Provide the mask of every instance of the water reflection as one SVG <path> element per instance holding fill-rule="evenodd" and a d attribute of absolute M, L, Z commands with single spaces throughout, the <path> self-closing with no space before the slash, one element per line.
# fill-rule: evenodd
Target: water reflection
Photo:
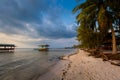
<path fill-rule="evenodd" d="M 0 53 L 0 80 L 29 80 L 34 78 L 38 76 L 39 75 L 43 74 L 45 72 L 49 69 L 49 67 L 53 66 L 56 62 L 57 60 L 55 59 L 59 56 L 61 56 L 72 51 L 73 50 L 51 50 L 47 52 L 40 52 L 36 50 L 30 49 L 16 49 L 15 53 Z"/>

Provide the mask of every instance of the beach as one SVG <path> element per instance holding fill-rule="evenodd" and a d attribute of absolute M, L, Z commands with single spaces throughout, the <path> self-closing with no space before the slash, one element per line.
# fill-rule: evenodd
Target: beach
<path fill-rule="evenodd" d="M 100 58 L 95 58 L 91 56 L 88 56 L 89 53 L 82 50 L 80 50 L 76 53 L 78 54 L 74 54 L 69 56 L 62 57 L 64 58 L 61 60 L 46 73 L 44 75 L 38 76 L 40 77 L 36 80 L 120 80 L 120 67 L 118 66 L 113 65 L 109 62 L 108 61 L 104 61 Z"/>

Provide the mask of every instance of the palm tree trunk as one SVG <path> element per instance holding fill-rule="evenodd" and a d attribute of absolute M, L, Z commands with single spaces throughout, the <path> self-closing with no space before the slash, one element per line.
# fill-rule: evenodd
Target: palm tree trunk
<path fill-rule="evenodd" d="M 111 29 L 112 35 L 112 54 L 116 54 L 117 52 L 116 40 L 115 36 L 115 32 L 113 28 Z"/>

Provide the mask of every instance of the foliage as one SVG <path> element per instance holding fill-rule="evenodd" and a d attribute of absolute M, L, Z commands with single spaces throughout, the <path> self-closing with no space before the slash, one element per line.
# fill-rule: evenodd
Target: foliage
<path fill-rule="evenodd" d="M 99 46 L 101 43 L 102 45 L 102 39 L 103 41 L 105 37 L 109 30 L 111 30 L 113 34 L 112 37 L 113 38 L 114 38 L 113 42 L 114 46 L 114 48 L 116 48 L 115 45 L 116 41 L 115 40 L 115 35 L 114 30 L 118 30 L 120 33 L 120 5 L 119 7 L 120 0 L 113 0 L 115 1 L 111 0 L 87 0 L 81 4 L 77 5 L 73 10 L 73 13 L 76 13 L 77 11 L 78 15 L 77 14 L 76 19 L 78 23 L 79 26 L 77 30 L 78 34 L 77 39 L 81 42 L 81 46 L 82 44 L 83 46 L 89 48 L 87 47 L 91 48 Z"/>
<path fill-rule="evenodd" d="M 86 48 L 96 48 L 100 45 L 102 40 L 99 33 L 98 32 L 94 32 L 94 31 L 88 28 L 82 27 L 82 26 L 78 28 L 77 31 L 78 32 L 77 39 L 79 41 L 82 43 L 81 46 L 81 47 Z"/>

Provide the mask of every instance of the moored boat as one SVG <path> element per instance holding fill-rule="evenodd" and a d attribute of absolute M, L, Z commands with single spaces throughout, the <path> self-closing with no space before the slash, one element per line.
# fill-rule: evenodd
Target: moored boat
<path fill-rule="evenodd" d="M 40 48 L 39 51 L 48 51 L 48 48 Z"/>
<path fill-rule="evenodd" d="M 40 46 L 39 51 L 48 51 L 50 49 L 48 47 L 50 46 L 47 44 L 43 45 L 38 45 Z"/>

